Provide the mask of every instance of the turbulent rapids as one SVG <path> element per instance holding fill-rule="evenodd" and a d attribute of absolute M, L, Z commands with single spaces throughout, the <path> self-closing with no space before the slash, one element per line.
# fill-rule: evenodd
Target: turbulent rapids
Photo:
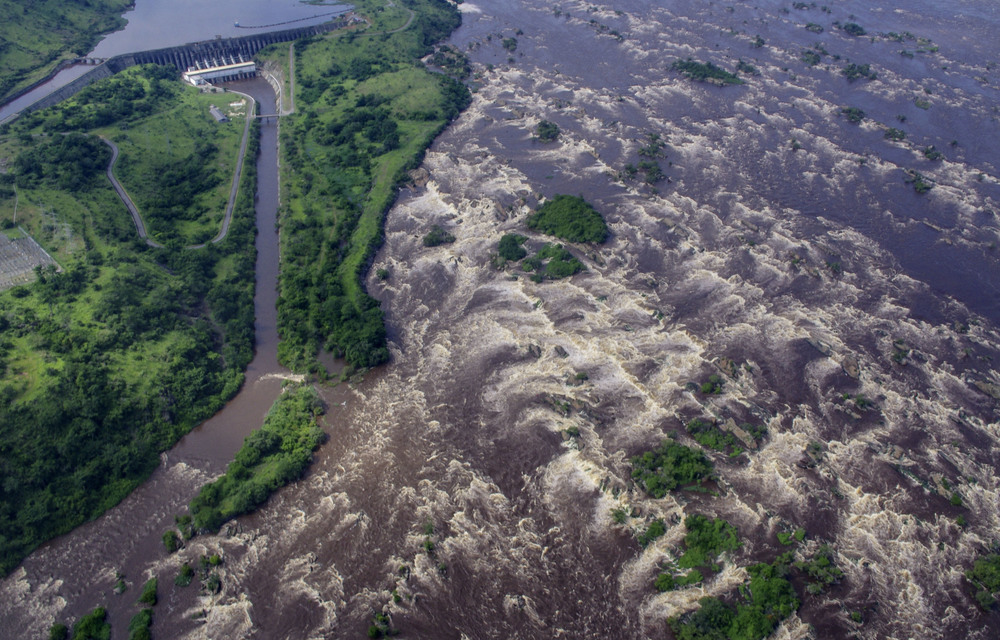
<path fill-rule="evenodd" d="M 262 510 L 147 566 L 149 574 L 174 575 L 182 562 L 218 552 L 225 560 L 220 593 L 172 597 L 153 626 L 186 638 L 342 638 L 384 625 L 410 638 L 669 638 L 668 619 L 696 610 L 703 596 L 730 598 L 748 578 L 748 567 L 792 550 L 799 561 L 828 545 L 842 578 L 817 594 L 793 579 L 801 605 L 774 633 L 779 638 L 993 638 L 1000 628 L 1000 614 L 981 609 L 963 572 L 997 545 L 1000 528 L 1000 222 L 1000 169 L 997 165 L 1000 12 L 991 2 L 846 4 L 673 2 L 466 2 L 452 44 L 470 56 L 476 76 L 473 104 L 436 142 L 386 220 L 386 238 L 366 284 L 386 312 L 393 361 L 350 389 L 326 390 L 328 440 L 304 480 L 277 493 Z M 580 194 L 605 216 L 612 236 L 603 246 L 566 244 L 587 270 L 563 280 L 535 282 L 513 262 L 498 270 L 493 256 L 504 233 L 523 234 L 534 249 L 549 239 L 526 228 L 527 215 L 556 194 Z M 632 481 L 632 459 L 671 435 L 711 457 L 718 477 L 707 489 L 652 498 Z M 660 593 L 653 582 L 683 547 L 686 515 L 722 517 L 738 529 L 742 547 L 719 556 L 719 570 L 700 583 Z M 694 418 L 763 426 L 768 434 L 732 455 L 699 447 L 684 426 Z M 670 66 L 691 57 L 736 73 L 745 84 L 696 83 Z M 59 579 L 43 584 L 14 575 L 5 588 L 40 601 Z M 436 224 L 456 240 L 428 248 L 421 239 Z M 643 546 L 636 539 L 656 519 L 666 523 L 666 533 Z M 535 134 L 542 119 L 559 127 L 557 140 L 543 143 Z M 645 181 L 643 162 L 657 163 L 665 177 Z M 103 567 L 98 590 L 111 591 L 114 567 Z M 869 76 L 848 79 L 849 64 L 869 65 Z M 804 540 L 787 546 L 778 538 L 802 528 Z"/>

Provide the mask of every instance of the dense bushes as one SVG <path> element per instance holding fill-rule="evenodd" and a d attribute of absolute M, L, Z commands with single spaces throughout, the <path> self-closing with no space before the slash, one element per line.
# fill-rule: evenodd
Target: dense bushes
<path fill-rule="evenodd" d="M 700 607 L 695 611 L 676 618 L 671 618 L 668 623 L 677 640 L 761 640 L 771 634 L 778 624 L 798 609 L 800 603 L 791 583 L 785 578 L 789 571 L 790 554 L 786 554 L 771 564 L 758 564 L 747 568 L 750 578 L 749 583 L 740 588 L 740 596 L 731 604 L 714 597 L 706 597 L 699 600 Z"/>
<path fill-rule="evenodd" d="M 85 247 L 64 262 L 64 272 L 42 270 L 36 283 L 0 293 L 0 326 L 10 361 L 39 362 L 37 368 L 0 368 L 0 467 L 5 475 L 0 500 L 0 573 L 7 573 L 38 544 L 97 516 L 121 500 L 158 465 L 158 454 L 218 409 L 238 390 L 253 352 L 253 299 L 254 261 L 253 194 L 255 190 L 255 164 L 248 160 L 228 239 L 200 251 L 149 248 L 139 243 L 124 208 L 105 206 L 97 170 L 107 164 L 107 146 L 92 137 L 69 135 L 31 146 L 36 160 L 48 163 L 39 176 L 22 164 L 39 200 L 50 197 L 77 204 L 60 208 L 60 222 L 69 225 Z M 61 176 L 75 172 L 90 182 L 75 191 Z M 144 81 L 160 72 L 157 68 L 137 69 Z M 251 160 L 256 152 L 256 131 L 247 151 Z"/>
<path fill-rule="evenodd" d="M 589 204 L 583 198 L 561 194 L 555 196 L 543 204 L 527 219 L 527 227 L 572 242 L 602 243 L 608 238 L 609 231 L 601 215 Z"/>
<path fill-rule="evenodd" d="M 982 608 L 989 610 L 996 604 L 995 594 L 1000 592 L 1000 554 L 990 554 L 976 560 L 972 569 L 966 571 L 966 577 L 976 588 L 976 599 Z"/>
<path fill-rule="evenodd" d="M 283 161 L 296 173 L 289 183 L 288 208 L 282 212 L 282 263 L 278 298 L 279 359 L 290 368 L 318 370 L 317 351 L 322 348 L 343 356 L 352 367 L 368 368 L 389 360 L 383 314 L 377 301 L 366 293 L 363 282 L 383 238 L 382 221 L 408 171 L 417 167 L 431 141 L 471 100 L 467 87 L 443 74 L 431 74 L 418 59 L 431 51 L 429 46 L 444 37 L 461 21 L 455 6 L 443 0 L 408 0 L 404 5 L 417 12 L 410 28 L 377 38 L 365 37 L 309 40 L 296 46 L 297 72 L 308 91 L 296 96 L 297 113 L 282 134 Z M 433 233 L 428 240 L 432 245 L 450 235 Z"/>
<path fill-rule="evenodd" d="M 665 439 L 658 448 L 630 459 L 633 467 L 632 476 L 633 480 L 654 498 L 663 498 L 667 492 L 677 489 L 699 484 L 712 476 L 713 465 L 701 452 Z"/>
<path fill-rule="evenodd" d="M 221 478 L 204 486 L 189 505 L 194 525 L 197 529 L 215 532 L 228 520 L 253 510 L 264 502 L 275 490 L 301 477 L 312 458 L 312 453 L 325 437 L 317 422 L 317 417 L 323 410 L 317 393 L 310 387 L 300 387 L 285 392 L 275 403 L 261 428 L 246 438 L 243 445 Z"/>
<path fill-rule="evenodd" d="M 745 83 L 738 76 L 719 67 L 711 62 L 701 63 L 689 58 L 685 60 L 677 60 L 672 63 L 670 68 L 693 80 L 704 81 L 722 85 L 733 85 Z"/>

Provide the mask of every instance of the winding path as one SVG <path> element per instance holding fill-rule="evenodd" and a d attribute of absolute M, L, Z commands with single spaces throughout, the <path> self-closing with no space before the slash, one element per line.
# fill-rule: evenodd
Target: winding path
<path fill-rule="evenodd" d="M 247 99 L 248 105 L 243 134 L 235 168 L 229 197 L 219 233 L 208 242 L 217 243 L 223 240 L 227 236 L 237 195 L 248 142 L 249 127 L 255 116 L 256 102 L 251 96 L 240 92 L 230 91 Z M 114 168 L 119 156 L 119 148 L 110 140 L 100 135 L 101 140 L 112 149 L 112 157 L 105 172 L 116 193 L 128 210 L 133 220 L 139 237 L 145 241 L 147 245 L 157 248 L 163 248 L 163 245 L 150 238 L 143 220 L 134 202 L 114 175 Z M 203 249 L 210 243 L 201 243 L 185 247 L 189 249 Z"/>

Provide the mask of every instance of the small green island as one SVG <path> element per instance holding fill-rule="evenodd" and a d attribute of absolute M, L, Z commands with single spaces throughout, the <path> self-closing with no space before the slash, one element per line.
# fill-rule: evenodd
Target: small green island
<path fill-rule="evenodd" d="M 610 232 L 602 216 L 582 197 L 560 194 L 545 202 L 527 220 L 527 227 L 570 242 L 602 243 L 609 237 Z"/>
<path fill-rule="evenodd" d="M 313 452 L 326 437 L 316 419 L 324 411 L 317 392 L 310 385 L 286 389 L 270 410 L 262 427 L 246 438 L 243 445 L 221 478 L 204 486 L 190 504 L 192 523 L 197 531 L 217 532 L 226 521 L 252 511 L 265 502 L 270 495 L 279 488 L 301 477 L 311 461 Z"/>

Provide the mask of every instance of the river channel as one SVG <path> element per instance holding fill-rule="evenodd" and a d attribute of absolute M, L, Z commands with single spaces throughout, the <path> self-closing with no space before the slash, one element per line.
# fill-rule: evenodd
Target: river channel
<path fill-rule="evenodd" d="M 256 211 L 257 235 L 255 310 L 255 355 L 247 370 L 245 382 L 239 393 L 220 412 L 185 436 L 173 449 L 162 455 L 161 465 L 148 480 L 121 503 L 101 517 L 41 547 L 0 584 L 0 614 L 5 637 L 36 637 L 54 622 L 74 620 L 95 606 L 95 599 L 106 604 L 113 629 L 124 630 L 134 612 L 135 590 L 148 578 L 143 573 L 150 560 L 163 554 L 161 534 L 173 524 L 173 516 L 182 511 L 200 486 L 222 472 L 248 433 L 261 425 L 266 414 L 280 392 L 283 378 L 290 373 L 277 362 L 276 300 L 279 253 L 276 219 L 278 202 L 277 146 L 277 122 L 272 118 L 261 122 Z M 271 86 L 261 78 L 229 85 L 257 100 L 263 113 L 274 113 L 275 101 Z M 119 598 L 110 594 L 118 572 L 124 574 L 132 589 Z"/>

